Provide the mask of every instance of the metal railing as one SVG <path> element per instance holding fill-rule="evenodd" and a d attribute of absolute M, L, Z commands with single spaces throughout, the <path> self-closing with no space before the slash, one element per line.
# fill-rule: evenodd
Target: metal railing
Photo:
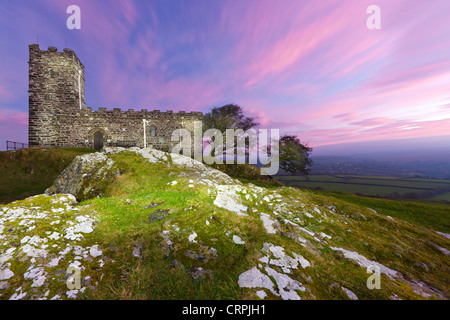
<path fill-rule="evenodd" d="M 8 141 L 7 139 L 6 144 L 6 149 L 7 151 L 12 150 L 17 150 L 23 148 L 28 148 L 28 144 L 26 143 L 17 142 L 13 141 Z"/>

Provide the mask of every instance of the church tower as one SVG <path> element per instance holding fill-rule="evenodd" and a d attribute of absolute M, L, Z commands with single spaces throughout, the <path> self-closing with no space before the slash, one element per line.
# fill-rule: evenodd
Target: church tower
<path fill-rule="evenodd" d="M 58 52 L 56 47 L 48 47 L 48 51 L 40 50 L 39 45 L 33 44 L 29 46 L 29 143 L 30 147 L 34 146 L 43 147 L 56 147 L 60 145 L 63 138 L 59 121 L 59 116 L 79 114 L 81 110 L 85 108 L 85 89 L 84 66 L 72 50 L 64 48 L 63 52 Z"/>

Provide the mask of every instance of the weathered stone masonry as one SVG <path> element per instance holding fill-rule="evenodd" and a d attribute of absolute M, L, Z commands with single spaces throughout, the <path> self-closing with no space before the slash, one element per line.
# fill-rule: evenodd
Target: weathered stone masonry
<path fill-rule="evenodd" d="M 201 121 L 203 114 L 199 112 L 192 112 L 188 113 L 181 111 L 177 113 L 170 111 L 162 112 L 158 110 L 150 111 L 143 109 L 139 111 L 130 110 L 124 111 L 118 108 L 111 110 L 99 108 L 97 112 L 86 106 L 85 99 L 85 89 L 84 66 L 73 51 L 68 48 L 59 53 L 55 47 L 49 47 L 48 51 L 40 50 L 39 45 L 33 43 L 29 48 L 29 145 L 41 147 L 85 147 L 98 149 L 104 146 L 144 146 L 144 134 L 143 119 L 148 120 L 146 127 L 146 138 L 147 146 L 166 151 L 170 151 L 175 143 L 171 143 L 171 135 L 174 130 L 184 128 L 189 130 L 193 133 L 194 121 Z"/>

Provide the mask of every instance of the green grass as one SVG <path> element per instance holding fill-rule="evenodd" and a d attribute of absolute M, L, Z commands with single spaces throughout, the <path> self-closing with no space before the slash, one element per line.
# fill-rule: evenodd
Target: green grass
<path fill-rule="evenodd" d="M 325 246 L 317 244 L 316 249 L 302 250 L 288 235 L 293 231 L 287 224 L 281 224 L 286 236 L 269 236 L 262 227 L 258 215 L 240 217 L 212 205 L 212 199 L 202 187 L 188 188 L 186 182 L 164 164 L 146 166 L 141 158 L 130 154 L 120 154 L 113 156 L 119 167 L 126 167 L 125 173 L 111 191 L 108 197 L 89 200 L 95 211 L 102 212 L 96 234 L 103 242 L 117 248 L 112 258 L 123 262 L 115 267 L 95 292 L 88 292 L 83 299 L 240 299 L 251 294 L 249 289 L 242 290 L 235 284 L 239 274 L 250 268 L 261 255 L 258 251 L 264 242 L 270 242 L 301 254 L 313 264 L 313 268 L 295 271 L 294 275 L 302 279 L 310 275 L 313 282 L 310 286 L 312 294 L 318 299 L 346 299 L 345 293 L 331 286 L 334 282 L 351 289 L 362 299 L 387 299 L 392 291 L 405 298 L 415 299 L 419 297 L 408 287 L 383 280 L 384 291 L 368 290 L 364 287 L 368 275 L 363 268 L 355 268 L 354 263 L 346 259 L 337 259 L 337 254 Z M 443 264 L 442 256 L 434 257 L 433 249 L 427 248 L 424 242 L 429 236 L 426 229 L 418 229 L 405 225 L 401 222 L 391 222 L 369 213 L 365 207 L 373 208 L 383 216 L 389 215 L 425 227 L 444 232 L 449 232 L 448 206 L 389 201 L 352 196 L 343 194 L 307 192 L 296 193 L 295 189 L 286 189 L 269 182 L 258 181 L 259 186 L 284 195 L 290 199 L 302 199 L 303 206 L 316 206 L 334 205 L 338 214 L 328 213 L 331 217 L 321 222 L 317 218 L 303 220 L 302 225 L 317 233 L 322 232 L 336 236 L 337 245 L 355 250 L 368 257 L 386 264 L 395 269 L 406 270 L 442 290 L 441 273 L 421 274 L 413 264 L 419 254 L 398 257 L 392 249 L 392 228 L 397 230 L 395 243 L 412 251 L 416 247 L 422 260 L 437 270 L 438 260 Z M 188 258 L 184 253 L 188 250 L 198 251 L 200 245 L 187 242 L 186 237 L 195 230 L 203 246 L 213 247 L 217 250 L 219 258 L 206 264 Z M 149 212 L 144 205 L 161 203 L 157 208 L 170 211 L 168 218 L 148 223 Z M 164 229 L 173 232 L 175 225 L 182 231 L 170 238 L 175 244 L 173 250 L 166 252 L 160 246 L 162 239 L 160 234 Z M 198 281 L 189 276 L 189 269 L 200 266 L 212 271 L 213 277 Z M 350 214 L 353 232 L 350 236 L 345 231 L 344 220 L 340 220 L 340 212 Z M 246 246 L 237 246 L 224 235 L 227 231 L 240 236 L 246 241 Z M 142 244 L 144 253 L 142 259 L 129 258 L 135 242 Z M 256 200 L 248 205 L 260 212 L 270 212 L 271 207 Z M 179 182 L 174 188 L 166 185 L 175 178 Z M 294 212 L 301 209 L 297 204 L 291 203 Z M 245 185 L 256 181 L 240 179 Z M 184 267 L 173 263 L 176 258 Z M 212 226 L 206 227 L 206 220 L 211 221 Z M 309 294 L 305 294 L 304 299 L 312 298 Z M 303 236 L 316 243 L 314 239 Z M 126 199 L 133 200 L 129 204 Z"/>
<path fill-rule="evenodd" d="M 4 204 L 42 193 L 55 182 L 54 181 L 64 168 L 66 168 L 77 155 L 93 152 L 93 150 L 84 148 L 50 149 L 29 148 L 15 151 L 4 151 L 0 152 L 0 204 Z"/>
<path fill-rule="evenodd" d="M 432 198 L 433 200 L 442 201 L 450 202 L 450 192 L 446 192 L 448 193 L 441 194 L 436 196 Z"/>
<path fill-rule="evenodd" d="M 97 198 L 84 202 L 91 205 L 94 209 L 102 212 L 96 235 L 104 243 L 116 249 L 107 253 L 117 260 L 124 261 L 111 269 L 108 277 L 95 292 L 86 293 L 83 299 L 236 299 L 240 291 L 235 280 L 245 265 L 246 249 L 238 247 L 230 241 L 224 241 L 223 237 L 227 230 L 239 231 L 247 234 L 247 238 L 256 241 L 265 234 L 260 226 L 255 226 L 252 222 L 243 226 L 235 214 L 214 207 L 206 190 L 193 189 L 181 184 L 171 188 L 167 184 L 175 179 L 180 181 L 179 177 L 168 172 L 177 172 L 173 167 L 170 171 L 165 163 L 148 166 L 142 158 L 133 154 L 120 154 L 112 156 L 120 168 L 125 168 L 124 173 L 116 184 L 111 189 L 108 197 Z M 188 234 L 197 231 L 198 238 L 202 240 L 202 245 L 216 248 L 220 260 L 212 261 L 206 266 L 201 262 L 190 259 L 183 253 L 187 250 L 198 250 L 199 245 L 187 242 Z M 180 233 L 173 236 L 172 241 L 177 243 L 176 248 L 170 253 L 165 252 L 159 245 L 163 239 L 160 235 L 161 230 L 173 230 L 174 225 L 181 229 Z M 207 277 L 201 282 L 189 276 L 190 269 L 199 266 L 210 269 L 213 274 L 213 280 Z M 168 210 L 168 218 L 149 222 L 149 215 L 157 209 Z M 143 255 L 141 259 L 130 257 L 135 243 L 141 243 Z M 153 209 L 144 209 L 151 204 L 160 204 Z M 206 228 L 206 221 L 210 221 L 212 228 Z M 175 265 L 175 260 L 180 262 L 183 266 Z"/>
<path fill-rule="evenodd" d="M 315 190 L 310 192 L 334 198 L 362 206 L 372 208 L 381 214 L 399 218 L 412 223 L 446 233 L 450 233 L 450 204 L 421 200 L 413 201 L 415 200 L 406 201 L 383 199 L 360 196 L 348 193 L 341 192 L 323 191 Z"/>

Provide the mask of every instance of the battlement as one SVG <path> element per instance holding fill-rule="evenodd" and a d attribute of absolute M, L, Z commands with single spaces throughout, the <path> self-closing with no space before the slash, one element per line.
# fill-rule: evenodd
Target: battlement
<path fill-rule="evenodd" d="M 65 57 L 75 59 L 78 64 L 83 68 L 84 68 L 84 66 L 73 50 L 68 48 L 64 48 L 62 52 L 58 52 L 58 50 L 56 47 L 50 46 L 45 50 L 41 50 L 39 44 L 29 44 L 30 61 L 32 56 L 53 55 L 58 55 L 62 57 Z"/>
<path fill-rule="evenodd" d="M 122 110 L 121 108 L 114 108 L 110 110 L 104 107 L 100 107 L 97 111 L 93 110 L 92 107 L 87 107 L 82 110 L 82 114 L 94 116 L 119 117 L 129 117 L 147 119 L 157 118 L 166 119 L 201 119 L 204 115 L 200 112 L 186 112 L 184 111 L 174 112 L 171 110 L 164 111 L 143 109 L 137 111 L 133 109 Z"/>

